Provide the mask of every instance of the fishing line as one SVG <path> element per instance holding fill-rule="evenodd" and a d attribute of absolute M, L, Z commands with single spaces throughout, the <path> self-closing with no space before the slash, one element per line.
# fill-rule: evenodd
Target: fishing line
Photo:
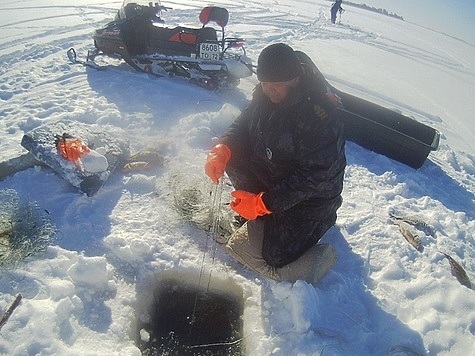
<path fill-rule="evenodd" d="M 203 274 L 206 255 L 208 248 L 208 244 L 209 236 L 207 236 L 206 239 L 205 247 L 205 251 L 203 253 L 201 264 L 200 272 L 198 281 L 197 292 L 195 296 L 194 304 L 191 318 L 190 322 L 191 326 L 195 321 L 195 316 L 198 298 L 198 296 L 201 284 Z M 190 329 L 190 336 L 192 331 L 192 327 Z"/>
<path fill-rule="evenodd" d="M 219 210 L 221 203 L 221 199 L 223 188 L 222 178 L 218 184 L 213 187 L 210 191 L 210 199 L 211 209 L 210 213 L 211 221 L 210 231 L 214 241 L 215 234 L 219 233 L 219 227 L 220 217 Z M 197 292 L 195 296 L 194 304 L 190 323 L 192 326 L 195 320 L 198 299 L 204 271 L 206 255 L 208 251 L 208 245 L 210 237 L 208 233 L 206 237 L 205 250 L 203 254 L 198 282 Z M 206 292 L 209 292 L 212 271 L 212 267 L 214 263 L 216 251 L 216 243 L 214 243 L 212 254 L 212 259 Z M 192 327 L 190 327 L 190 336 L 192 332 Z"/>
<path fill-rule="evenodd" d="M 211 194 L 211 219 L 212 223 L 211 228 L 211 234 L 213 239 L 212 252 L 212 257 L 211 266 L 214 266 L 217 248 L 216 240 L 219 236 L 220 225 L 221 221 L 221 206 L 223 187 L 223 179 L 221 179 L 217 185 L 216 184 Z M 211 280 L 212 268 L 210 270 L 208 281 L 207 291 L 209 291 L 210 284 Z"/>
<path fill-rule="evenodd" d="M 201 344 L 188 346 L 188 348 L 192 349 L 193 348 L 201 348 L 215 346 L 231 346 L 239 343 L 243 341 L 253 333 L 249 333 L 248 335 L 243 336 L 243 337 L 233 341 L 227 342 L 213 343 L 205 344 Z"/>

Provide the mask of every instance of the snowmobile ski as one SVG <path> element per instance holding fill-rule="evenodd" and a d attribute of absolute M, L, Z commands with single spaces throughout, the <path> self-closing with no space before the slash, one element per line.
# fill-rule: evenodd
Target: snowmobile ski
<path fill-rule="evenodd" d="M 69 59 L 72 64 L 77 64 L 93 68 L 97 70 L 103 70 L 107 69 L 107 67 L 98 65 L 93 61 L 86 60 L 86 61 L 78 59 L 77 56 L 76 52 L 74 48 L 70 48 L 67 52 L 67 55 Z"/>

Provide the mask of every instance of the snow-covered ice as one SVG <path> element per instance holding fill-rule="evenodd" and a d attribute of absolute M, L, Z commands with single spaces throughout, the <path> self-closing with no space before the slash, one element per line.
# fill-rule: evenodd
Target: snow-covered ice
<path fill-rule="evenodd" d="M 46 167 L 32 167 L 0 181 L 0 190 L 11 189 L 47 211 L 59 234 L 44 254 L 36 255 L 13 270 L 2 270 L 0 277 L 0 312 L 4 312 L 20 292 L 24 299 L 0 331 L 0 355 L 141 355 L 135 344 L 137 315 L 146 302 L 154 281 L 166 272 L 194 276 L 205 266 L 211 277 L 242 289 L 245 350 L 251 355 L 415 355 L 466 355 L 475 350 L 475 291 L 461 285 L 451 273 L 447 259 L 440 252 L 447 253 L 463 266 L 471 280 L 475 282 L 475 104 L 475 46 L 410 23 L 346 5 L 341 24 L 330 25 L 328 1 L 220 1 L 230 11 L 229 34 L 246 38 L 247 54 L 255 61 L 260 51 L 269 43 L 284 42 L 307 53 L 335 87 L 403 113 L 442 132 L 440 146 L 418 171 L 349 142 L 346 148 L 348 163 L 343 199 L 336 226 L 323 238 L 337 249 L 340 261 L 316 288 L 299 280 L 295 284 L 273 282 L 244 268 L 211 243 L 203 231 L 183 220 L 173 207 L 173 184 L 178 179 L 185 185 L 210 188 L 202 168 L 208 150 L 249 100 L 256 77 L 244 79 L 236 90 L 219 94 L 194 87 L 179 79 L 150 77 L 118 62 L 116 68 L 100 71 L 68 63 L 66 51 L 73 46 L 81 57 L 92 47 L 91 32 L 109 22 L 121 5 L 121 1 L 79 0 L 73 3 L 56 0 L 3 0 L 0 23 L 0 162 L 25 153 L 20 144 L 23 134 L 42 125 L 67 120 L 124 130 L 132 153 L 152 147 L 165 155 L 164 165 L 149 171 L 112 175 L 95 196 L 87 197 Z M 423 252 L 415 251 L 388 217 L 391 212 L 418 218 L 434 228 L 435 236 L 420 234 Z M 169 24 L 199 25 L 198 13 L 206 4 L 196 0 L 163 3 L 173 8 L 163 15 Z"/>

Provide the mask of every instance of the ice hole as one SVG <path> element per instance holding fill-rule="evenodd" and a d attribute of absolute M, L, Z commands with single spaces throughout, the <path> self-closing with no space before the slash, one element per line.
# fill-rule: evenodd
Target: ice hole
<path fill-rule="evenodd" d="M 244 355 L 243 328 L 242 316 L 244 307 L 242 289 L 231 281 L 210 281 L 206 278 L 202 278 L 200 285 L 198 276 L 188 275 L 177 276 L 167 275 L 157 279 L 151 296 L 149 305 L 137 322 L 136 333 L 137 346 L 141 349 L 143 355 Z"/>

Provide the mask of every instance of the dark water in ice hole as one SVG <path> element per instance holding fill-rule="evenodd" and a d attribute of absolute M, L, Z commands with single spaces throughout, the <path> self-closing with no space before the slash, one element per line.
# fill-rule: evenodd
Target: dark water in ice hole
<path fill-rule="evenodd" d="M 242 326 L 243 300 L 234 295 L 221 292 L 204 291 L 205 287 L 198 289 L 176 280 L 163 280 L 157 288 L 154 294 L 154 305 L 149 307 L 150 315 L 150 323 L 143 323 L 138 325 L 138 346 L 144 356 L 153 355 L 227 355 L 245 355 L 244 346 L 242 339 Z M 145 329 L 150 335 L 150 340 L 146 342 L 140 339 L 140 329 Z"/>

